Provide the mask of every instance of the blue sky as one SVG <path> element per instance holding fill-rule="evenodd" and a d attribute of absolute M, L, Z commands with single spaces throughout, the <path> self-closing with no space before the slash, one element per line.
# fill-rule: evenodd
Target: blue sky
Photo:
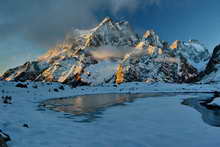
<path fill-rule="evenodd" d="M 42 1 L 36 0 L 21 0 L 17 1 L 11 0 L 0 0 L 0 48 L 1 52 L 0 57 L 0 73 L 11 67 L 21 64 L 28 60 L 32 60 L 47 51 L 47 50 L 58 42 L 61 41 L 67 32 L 74 28 L 91 28 L 105 17 L 109 16 L 116 20 L 128 20 L 136 32 L 142 35 L 147 29 L 154 29 L 159 34 L 161 39 L 169 41 L 170 43 L 175 40 L 183 40 L 196 39 L 201 41 L 208 48 L 212 50 L 214 46 L 220 43 L 220 0 L 104 0 L 67 0 L 63 1 L 57 0 L 46 0 Z"/>

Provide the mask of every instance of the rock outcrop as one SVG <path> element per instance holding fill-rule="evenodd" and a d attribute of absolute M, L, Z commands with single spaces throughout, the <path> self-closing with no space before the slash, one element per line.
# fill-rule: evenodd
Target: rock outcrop
<path fill-rule="evenodd" d="M 11 140 L 9 136 L 9 135 L 6 134 L 0 130 L 0 147 L 8 147 L 7 142 Z"/>
<path fill-rule="evenodd" d="M 220 45 L 219 45 L 214 48 L 213 53 L 204 71 L 201 72 L 197 79 L 197 81 L 201 81 L 203 83 L 209 83 L 216 82 L 220 82 Z"/>

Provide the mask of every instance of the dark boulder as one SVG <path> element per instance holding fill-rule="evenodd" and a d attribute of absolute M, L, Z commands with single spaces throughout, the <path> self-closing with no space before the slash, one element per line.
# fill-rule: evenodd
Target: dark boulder
<path fill-rule="evenodd" d="M 27 84 L 18 83 L 17 85 L 16 83 L 16 87 L 23 88 L 28 88 Z"/>
<path fill-rule="evenodd" d="M 8 147 L 8 144 L 7 146 L 6 142 L 11 141 L 10 136 L 7 134 L 1 131 L 3 130 L 0 130 L 0 131 L 0 147 Z"/>
<path fill-rule="evenodd" d="M 220 64 L 220 45 L 219 45 L 215 47 L 211 58 L 208 64 L 207 65 L 206 69 L 205 70 L 205 74 L 209 74 L 214 71 L 216 71 L 219 69 L 215 66 L 219 64 Z"/>
<path fill-rule="evenodd" d="M 213 53 L 204 71 L 200 72 L 200 73 L 196 78 L 192 79 L 190 79 L 194 82 L 198 82 L 202 80 L 206 77 L 210 76 L 211 73 L 216 72 L 219 70 L 217 66 L 220 64 L 220 45 L 219 45 L 215 47 L 213 51 Z"/>

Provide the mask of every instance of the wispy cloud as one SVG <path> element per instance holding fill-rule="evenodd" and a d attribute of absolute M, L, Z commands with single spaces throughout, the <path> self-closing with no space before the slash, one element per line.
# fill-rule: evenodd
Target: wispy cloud
<path fill-rule="evenodd" d="M 143 9 L 144 6 L 149 5 L 159 5 L 160 1 L 161 0 L 111 0 L 112 13 L 113 12 L 116 16 L 118 12 L 126 10 L 131 13 L 136 11 L 136 10 L 140 8 L 140 5 Z"/>
<path fill-rule="evenodd" d="M 131 13 L 138 9 L 139 6 L 157 4 L 161 1 L 159 0 L 79 0 L 46 0 L 42 1 L 36 0 L 21 0 L 17 1 L 11 0 L 5 1 L 0 1 L 0 12 L 1 22 L 0 33 L 3 34 L 0 38 L 3 40 L 11 36 L 18 35 L 20 39 L 22 37 L 27 40 L 47 45 L 48 44 L 54 43 L 54 41 L 59 39 L 64 36 L 65 33 L 71 29 L 69 28 L 76 27 L 74 28 L 87 27 L 93 25 L 97 23 L 96 12 L 104 8 L 110 13 L 117 15 L 118 12 L 122 11 L 126 11 Z"/>

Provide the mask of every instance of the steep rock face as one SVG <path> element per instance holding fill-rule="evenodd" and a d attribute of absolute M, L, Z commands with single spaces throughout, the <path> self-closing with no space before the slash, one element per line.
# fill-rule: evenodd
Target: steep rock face
<path fill-rule="evenodd" d="M 135 45 L 139 40 L 138 36 L 132 29 L 128 22 L 124 21 L 120 22 L 113 22 L 111 18 L 105 18 L 101 23 L 94 28 L 90 30 L 74 30 L 72 33 L 68 34 L 68 36 L 65 41 L 71 44 L 74 42 L 76 43 L 72 46 L 77 46 L 77 44 L 79 48 L 96 47 L 104 46 L 108 45 L 118 47 L 131 47 Z"/>
<path fill-rule="evenodd" d="M 119 84 L 123 83 L 125 81 L 124 78 L 124 76 L 123 67 L 120 63 L 117 69 L 115 80 L 116 83 Z"/>
<path fill-rule="evenodd" d="M 183 42 L 178 40 L 174 42 L 170 47 L 171 48 L 173 53 L 174 53 L 174 56 L 183 56 L 186 60 L 187 58 L 188 63 L 195 67 L 199 72 L 203 71 L 205 69 L 206 65 L 208 62 L 210 58 L 210 55 L 208 49 L 205 48 L 199 41 L 195 40 L 191 40 L 187 42 Z"/>
<path fill-rule="evenodd" d="M 40 57 L 37 61 L 29 62 L 28 62 L 21 66 L 9 70 L 3 74 L 2 78 L 9 81 L 39 81 L 60 82 L 65 83 L 73 85 L 83 85 L 87 84 L 86 82 L 82 81 L 79 75 L 84 72 L 83 69 L 87 66 L 91 64 L 96 64 L 97 62 L 90 54 L 85 52 L 86 51 L 81 51 L 80 55 L 75 55 L 73 50 L 62 50 L 55 49 L 50 51 L 46 54 Z"/>
<path fill-rule="evenodd" d="M 218 47 L 217 45 L 213 51 L 212 57 L 211 58 L 207 66 L 205 72 L 206 70 L 207 75 L 208 74 L 214 71 L 218 70 L 218 66 L 220 63 L 220 45 L 218 45 Z"/>
<path fill-rule="evenodd" d="M 137 48 L 141 49 L 146 48 L 150 46 L 154 46 L 160 48 L 164 47 L 163 46 L 162 42 L 159 38 L 159 37 L 154 30 L 150 30 L 146 31 L 142 38 L 142 40 L 137 44 L 136 48 Z"/>
<path fill-rule="evenodd" d="M 199 74 L 196 68 L 186 62 L 188 61 L 183 57 L 179 58 L 175 58 L 167 54 L 167 55 L 151 56 L 150 56 L 146 54 L 138 57 L 130 57 L 123 62 L 123 71 L 125 76 L 124 77 L 125 82 L 137 81 L 148 82 L 159 82 L 157 81 L 164 82 L 176 82 L 181 83 L 186 82 L 190 82 L 190 79 L 195 77 Z"/>
<path fill-rule="evenodd" d="M 36 80 L 45 81 L 50 81 L 66 83 L 68 81 L 70 82 L 76 78 L 73 78 L 77 75 L 79 75 L 84 72 L 84 68 L 91 64 L 96 64 L 97 62 L 91 55 L 83 51 L 82 51 L 80 55 L 75 55 L 73 54 L 71 55 L 68 50 L 65 56 L 64 54 L 61 58 L 58 58 L 57 56 L 56 60 L 52 61 L 49 60 L 48 62 L 52 62 L 48 68 L 40 75 L 38 77 Z"/>
<path fill-rule="evenodd" d="M 199 72 L 204 68 L 210 57 L 208 50 L 200 43 L 194 40 L 187 42 L 176 41 L 171 45 L 164 41 L 160 40 L 159 36 L 152 30 L 147 31 L 140 40 L 127 22 L 113 22 L 110 18 L 106 18 L 94 28 L 89 30 L 75 30 L 67 35 L 67 36 L 63 43 L 58 45 L 39 58 L 35 61 L 25 63 L 25 64 L 9 70 L 3 74 L 2 79 L 10 81 L 16 80 L 19 81 L 36 81 L 59 82 L 75 86 L 84 85 L 98 85 L 108 83 L 118 83 L 138 81 L 145 82 L 189 82 L 194 78 L 197 77 Z"/>
<path fill-rule="evenodd" d="M 191 41 L 184 43 L 180 41 L 175 41 L 168 49 L 168 45 L 159 39 L 159 36 L 152 30 L 145 33 L 141 42 L 136 46 L 135 50 L 128 54 L 124 59 L 122 63 L 123 71 L 124 75 L 124 81 L 127 82 L 136 81 L 155 82 L 159 81 L 164 82 L 177 82 L 181 83 L 186 82 L 191 82 L 191 78 L 192 79 L 198 76 L 200 70 L 198 65 L 205 67 L 205 62 L 207 62 L 209 58 L 209 52 L 203 46 L 198 43 L 200 42 Z M 207 56 L 202 55 L 206 54 Z"/>
<path fill-rule="evenodd" d="M 197 80 L 198 81 L 203 80 L 200 82 L 207 83 L 216 82 L 220 82 L 220 45 L 219 45 L 214 48 L 212 56 L 206 67 L 206 68 L 200 75 Z"/>
<path fill-rule="evenodd" d="M 34 81 L 38 75 L 42 73 L 48 66 L 49 68 L 49 65 L 45 63 L 46 64 L 35 61 L 32 61 L 34 62 L 26 62 L 25 64 L 15 68 L 11 69 L 10 69 L 3 74 L 2 77 L 4 79 L 8 81 L 14 80 L 15 81 L 28 81 L 26 80 Z"/>

